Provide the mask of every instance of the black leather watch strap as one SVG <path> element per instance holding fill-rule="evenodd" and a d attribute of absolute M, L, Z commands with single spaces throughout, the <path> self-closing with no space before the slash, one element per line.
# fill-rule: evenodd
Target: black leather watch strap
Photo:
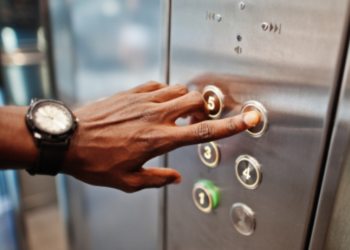
<path fill-rule="evenodd" d="M 40 144 L 39 148 L 39 152 L 38 161 L 35 169 L 27 170 L 28 173 L 32 175 L 40 174 L 41 175 L 49 175 L 53 176 L 57 175 L 57 174 L 61 168 L 63 163 L 65 154 L 68 148 L 68 143 L 66 142 L 54 142 L 56 143 L 43 141 Z"/>

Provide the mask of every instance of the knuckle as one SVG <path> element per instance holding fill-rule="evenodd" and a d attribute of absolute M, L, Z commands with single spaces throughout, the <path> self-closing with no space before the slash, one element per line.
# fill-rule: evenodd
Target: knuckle
<path fill-rule="evenodd" d="M 139 109 L 138 111 L 138 115 L 137 115 L 141 120 L 142 121 L 152 121 L 156 119 L 157 115 L 157 111 L 152 107 L 146 105 L 145 107 Z"/>
<path fill-rule="evenodd" d="M 147 82 L 143 85 L 150 86 L 156 86 L 158 83 L 155 81 L 149 81 Z"/>
<path fill-rule="evenodd" d="M 168 182 L 166 178 L 162 178 L 159 182 L 154 184 L 154 188 L 160 188 L 168 184 Z"/>
<path fill-rule="evenodd" d="M 157 89 L 158 88 L 160 88 L 164 86 L 164 84 L 159 83 L 155 81 L 150 81 L 145 84 L 145 85 L 149 87 Z"/>
<path fill-rule="evenodd" d="M 199 92 L 195 91 L 193 91 L 189 93 L 188 96 L 191 101 L 195 104 L 198 105 L 198 104 L 202 105 L 204 102 L 204 100 L 202 96 Z"/>
<path fill-rule="evenodd" d="M 205 122 L 204 122 L 197 124 L 197 130 L 196 132 L 199 139 L 200 140 L 205 140 L 210 138 L 211 136 L 210 126 Z"/>
<path fill-rule="evenodd" d="M 140 94 L 136 95 L 127 95 L 122 97 L 121 100 L 121 101 L 125 102 L 129 104 L 136 104 L 141 102 L 142 100 L 142 98 L 140 98 Z"/>
<path fill-rule="evenodd" d="M 189 96 L 197 100 L 202 100 L 203 98 L 201 94 L 197 91 L 191 91 L 189 94 Z"/>
<path fill-rule="evenodd" d="M 203 109 L 201 110 L 205 109 L 206 103 L 204 100 L 204 99 L 200 93 L 199 92 L 191 92 L 190 94 L 191 94 L 191 95 L 190 98 L 192 106 L 193 106 L 198 109 Z M 191 93 L 194 93 L 192 94 Z"/>
<path fill-rule="evenodd" d="M 172 105 L 170 105 L 168 106 L 166 111 L 167 111 L 168 114 L 170 114 L 181 109 L 182 107 L 182 103 L 179 101 L 174 102 Z"/>
<path fill-rule="evenodd" d="M 236 130 L 236 124 L 235 119 L 231 118 L 232 119 L 228 119 L 227 122 L 227 129 L 231 132 Z"/>
<path fill-rule="evenodd" d="M 183 84 L 176 84 L 172 87 L 174 87 L 176 92 L 183 95 L 188 93 L 189 92 L 187 87 Z"/>
<path fill-rule="evenodd" d="M 242 118 L 233 117 L 233 118 L 228 119 L 227 122 L 227 127 L 228 131 L 232 133 L 233 132 L 238 132 L 239 128 L 243 126 L 241 125 L 244 124 Z"/>
<path fill-rule="evenodd" d="M 127 178 L 125 181 L 125 186 L 123 191 L 125 191 L 127 193 L 133 193 L 138 191 L 142 189 L 142 184 L 140 180 L 141 179 L 136 176 L 134 176 Z"/>
<path fill-rule="evenodd" d="M 141 135 L 140 138 L 141 142 L 145 145 L 146 145 L 147 149 L 152 151 L 158 143 L 160 139 L 160 135 L 158 131 L 153 131 L 146 132 Z"/>

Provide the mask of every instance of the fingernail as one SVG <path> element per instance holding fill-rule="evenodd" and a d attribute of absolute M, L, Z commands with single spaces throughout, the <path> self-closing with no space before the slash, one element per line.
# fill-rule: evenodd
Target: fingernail
<path fill-rule="evenodd" d="M 261 118 L 261 116 L 259 112 L 255 111 L 249 111 L 251 112 L 244 113 L 244 115 L 243 120 L 246 125 L 250 126 L 254 126 L 260 122 Z"/>

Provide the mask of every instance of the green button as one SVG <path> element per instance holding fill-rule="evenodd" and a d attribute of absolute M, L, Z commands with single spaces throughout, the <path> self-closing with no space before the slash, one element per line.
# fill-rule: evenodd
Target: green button
<path fill-rule="evenodd" d="M 199 180 L 194 186 L 192 194 L 193 194 L 193 198 L 194 202 L 197 207 L 197 208 L 206 213 L 208 213 L 215 209 L 218 206 L 220 199 L 219 191 L 218 190 L 211 181 L 205 180 Z"/>

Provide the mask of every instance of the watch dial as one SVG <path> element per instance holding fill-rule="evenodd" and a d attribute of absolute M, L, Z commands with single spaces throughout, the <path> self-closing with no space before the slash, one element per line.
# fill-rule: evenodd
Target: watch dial
<path fill-rule="evenodd" d="M 59 104 L 55 103 L 43 103 L 36 108 L 33 113 L 34 121 L 36 127 L 45 132 L 52 134 L 61 134 L 67 132 L 71 128 L 73 121 L 71 113 L 63 106 Z"/>

